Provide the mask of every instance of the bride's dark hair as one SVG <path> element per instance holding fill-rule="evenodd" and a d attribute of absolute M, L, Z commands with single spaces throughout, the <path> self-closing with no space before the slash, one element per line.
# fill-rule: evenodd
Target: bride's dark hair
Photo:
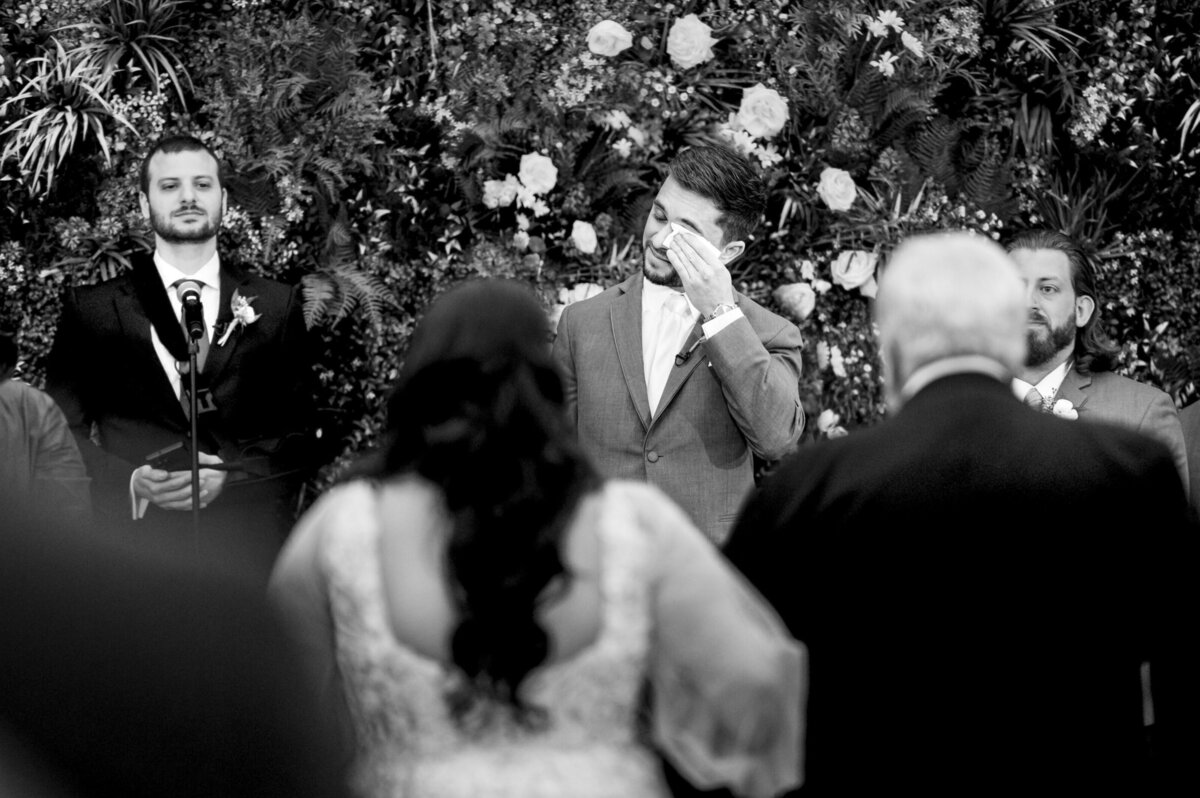
<path fill-rule="evenodd" d="M 521 722 L 536 722 L 540 710 L 523 702 L 518 692 L 525 677 L 549 656 L 549 638 L 535 616 L 541 602 L 565 589 L 570 577 L 560 555 L 565 528 L 583 495 L 597 484 L 597 477 L 578 447 L 563 411 L 563 389 L 551 358 L 549 318 L 529 287 L 505 279 L 475 279 L 449 289 L 430 306 L 414 333 L 387 410 L 387 438 L 379 475 L 415 473 L 437 485 L 454 520 L 445 565 L 459 619 L 451 640 L 452 659 L 466 679 L 446 696 L 454 718 L 464 724 L 474 709 L 496 701 L 511 706 Z"/>

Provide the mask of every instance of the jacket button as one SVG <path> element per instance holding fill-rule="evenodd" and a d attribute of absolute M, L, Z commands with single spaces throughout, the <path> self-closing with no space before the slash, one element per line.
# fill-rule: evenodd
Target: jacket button
<path fill-rule="evenodd" d="M 646 455 L 647 460 L 652 463 L 657 462 L 660 456 L 655 451 L 651 450 Z"/>

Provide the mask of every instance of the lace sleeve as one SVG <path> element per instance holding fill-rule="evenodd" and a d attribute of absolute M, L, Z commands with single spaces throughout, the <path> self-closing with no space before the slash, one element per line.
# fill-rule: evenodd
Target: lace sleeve
<path fill-rule="evenodd" d="M 649 508 L 656 542 L 655 633 L 650 672 L 654 698 L 653 731 L 655 742 L 685 777 L 701 790 L 725 785 L 744 798 L 766 798 L 802 784 L 803 703 L 806 695 L 805 649 L 791 637 L 773 609 L 676 507 L 662 496 Z"/>

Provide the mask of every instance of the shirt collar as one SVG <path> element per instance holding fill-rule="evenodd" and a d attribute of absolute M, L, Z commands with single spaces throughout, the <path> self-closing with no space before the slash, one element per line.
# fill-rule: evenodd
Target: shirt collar
<path fill-rule="evenodd" d="M 185 274 L 164 259 L 156 249 L 153 260 L 156 268 L 165 288 L 169 289 L 177 280 L 195 280 L 203 283 L 207 287 L 219 290 L 220 267 L 218 254 L 214 252 L 211 258 L 192 274 Z"/>
<path fill-rule="evenodd" d="M 1012 385 L 1014 394 L 1019 398 L 1023 399 L 1028 393 L 1030 389 L 1036 387 L 1045 399 L 1053 399 L 1057 394 L 1063 382 L 1073 363 L 1073 358 L 1068 358 L 1035 385 L 1029 383 L 1018 378 L 1013 378 Z"/>
<path fill-rule="evenodd" d="M 687 300 L 690 313 L 695 317 L 699 315 L 699 311 L 694 307 L 684 292 L 677 289 L 664 286 L 652 282 L 643 277 L 642 306 L 643 313 L 656 314 L 662 311 L 664 304 L 669 296 L 678 294 L 683 296 Z"/>

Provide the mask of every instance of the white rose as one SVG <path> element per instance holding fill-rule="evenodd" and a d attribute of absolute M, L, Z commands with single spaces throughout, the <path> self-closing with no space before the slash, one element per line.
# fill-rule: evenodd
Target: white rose
<path fill-rule="evenodd" d="M 700 20 L 696 14 L 689 14 L 674 21 L 668 35 L 667 51 L 674 63 L 681 69 L 687 69 L 710 60 L 714 57 L 712 46 L 717 40 L 711 37 L 712 28 Z"/>
<path fill-rule="evenodd" d="M 520 188 L 519 183 L 513 175 L 507 175 L 504 181 L 496 180 L 487 180 L 484 184 L 483 202 L 488 208 L 506 207 L 512 204 Z"/>
<path fill-rule="evenodd" d="M 844 170 L 831 167 L 827 167 L 821 173 L 817 193 L 829 208 L 835 211 L 845 211 L 851 207 L 857 195 L 857 188 L 855 182 L 850 174 Z"/>
<path fill-rule="evenodd" d="M 802 282 L 782 285 L 776 288 L 773 294 L 774 298 L 784 310 L 800 322 L 807 319 L 815 307 L 816 299 L 816 293 L 808 283 Z"/>
<path fill-rule="evenodd" d="M 876 297 L 878 289 L 878 284 L 874 276 L 871 276 L 864 284 L 859 287 L 860 294 L 869 298 L 873 299 Z"/>
<path fill-rule="evenodd" d="M 588 31 L 587 38 L 588 49 L 594 54 L 611 57 L 632 46 L 632 38 L 631 33 L 618 23 L 612 20 L 605 20 L 596 24 Z"/>
<path fill-rule="evenodd" d="M 819 415 L 817 419 L 817 427 L 819 432 L 828 433 L 837 425 L 840 419 L 839 415 L 831 409 L 825 409 Z"/>
<path fill-rule="evenodd" d="M 860 287 L 870 279 L 874 277 L 877 261 L 876 253 L 860 250 L 841 252 L 831 267 L 833 282 L 848 290 Z"/>
<path fill-rule="evenodd" d="M 557 169 L 549 157 L 538 153 L 526 153 L 521 159 L 518 176 L 522 184 L 536 194 L 543 194 L 549 192 L 555 187 L 557 180 Z"/>
<path fill-rule="evenodd" d="M 583 254 L 591 254 L 595 252 L 598 244 L 597 237 L 594 227 L 590 223 L 579 220 L 574 221 L 571 236 L 572 240 L 576 248 Z"/>
<path fill-rule="evenodd" d="M 782 130 L 788 121 L 788 110 L 787 101 L 775 90 L 759 83 L 748 89 L 744 90 L 736 119 L 746 131 L 758 138 L 772 138 Z"/>
<path fill-rule="evenodd" d="M 513 245 L 519 250 L 524 250 L 529 246 L 530 238 L 529 234 L 524 231 L 517 231 L 512 238 Z"/>

